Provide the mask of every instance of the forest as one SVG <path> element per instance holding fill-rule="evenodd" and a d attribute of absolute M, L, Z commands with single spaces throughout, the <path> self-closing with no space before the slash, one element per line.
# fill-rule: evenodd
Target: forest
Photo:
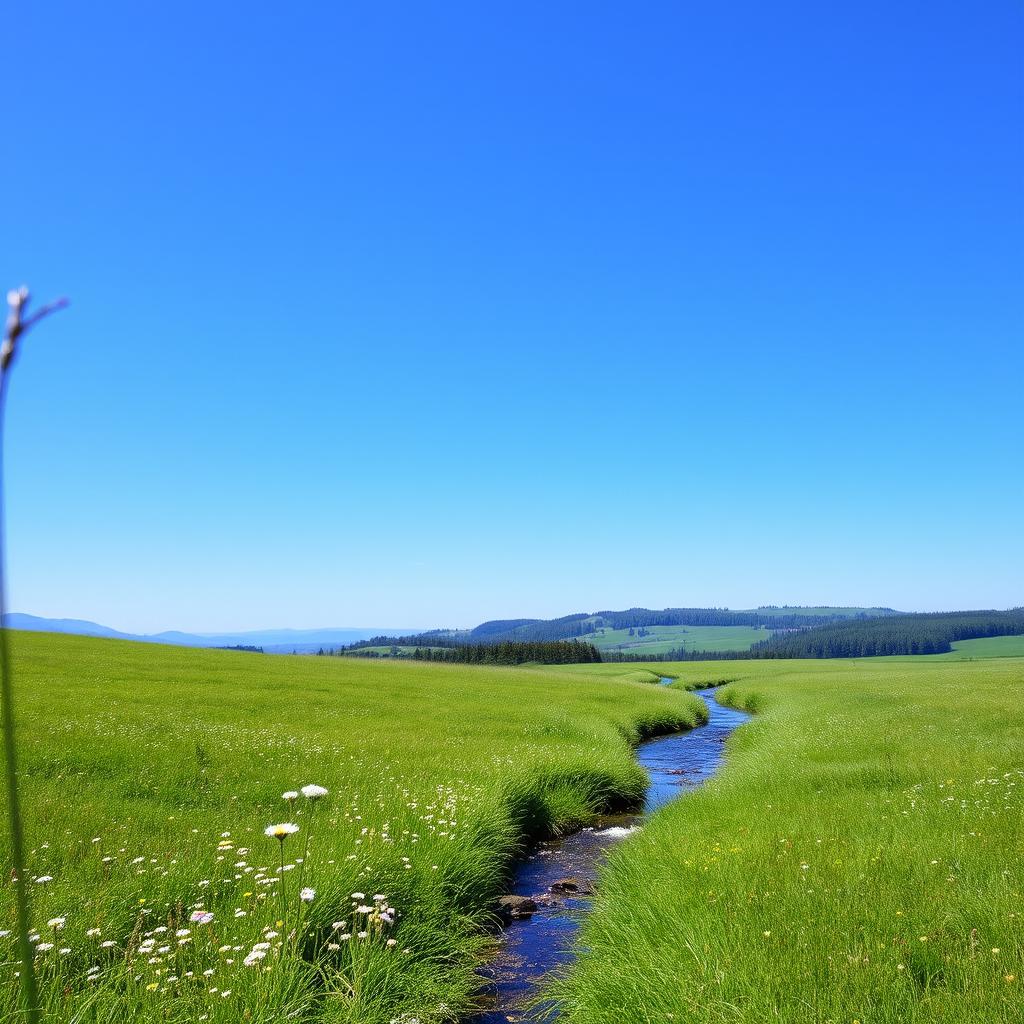
<path fill-rule="evenodd" d="M 815 627 L 798 632 L 777 634 L 754 645 L 744 656 L 755 658 L 841 658 L 898 655 L 940 654 L 949 652 L 954 641 L 987 637 L 1024 634 L 1024 607 L 1006 611 L 981 610 L 947 613 L 923 613 L 864 620 L 853 620 Z"/>
<path fill-rule="evenodd" d="M 548 642 L 522 642 L 506 641 L 496 644 L 461 644 L 444 647 L 415 647 L 411 655 L 404 656 L 412 660 L 468 664 L 515 665 L 527 663 L 561 664 L 597 663 L 602 661 L 601 653 L 593 644 L 573 640 Z M 357 648 L 347 650 L 348 656 L 375 657 L 381 656 L 375 651 L 364 652 Z"/>
<path fill-rule="evenodd" d="M 521 664 L 529 662 L 547 664 L 599 663 L 603 659 L 596 645 L 575 640 L 527 642 L 506 641 L 496 644 L 465 644 L 446 649 L 417 648 L 412 657 L 416 659 L 474 664 Z"/>

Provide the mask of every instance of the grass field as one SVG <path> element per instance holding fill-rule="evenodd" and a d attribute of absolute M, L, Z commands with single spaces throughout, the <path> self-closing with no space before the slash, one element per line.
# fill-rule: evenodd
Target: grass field
<path fill-rule="evenodd" d="M 703 709 L 696 698 L 660 687 L 546 671 L 195 650 L 55 635 L 14 633 L 16 680 L 38 967 L 51 1022 L 371 1022 L 452 1021 L 466 1008 L 480 982 L 474 973 L 494 899 L 525 838 L 580 824 L 596 809 L 638 801 L 646 783 L 629 746 L 645 734 L 695 723 Z M 12 888 L 6 884 L 0 911 L 0 1020 L 16 1020 Z M 322 800 L 281 798 L 307 783 L 328 788 Z M 297 823 L 300 831 L 279 841 L 263 831 L 273 823 Z"/>
<path fill-rule="evenodd" d="M 1024 657 L 1024 636 L 1003 636 L 960 641 L 955 641 L 951 644 L 953 651 L 945 654 L 932 656 L 936 659 L 951 660 L 962 660 L 1011 657 Z"/>
<path fill-rule="evenodd" d="M 583 928 L 578 965 L 555 990 L 567 1024 L 673 1021 L 730 1024 L 764 1021 L 879 1024 L 1021 1022 L 1024 1012 L 1024 660 L 944 661 L 934 657 L 894 660 L 698 663 L 649 668 L 679 677 L 679 685 L 721 678 L 724 669 L 735 679 L 718 696 L 757 715 L 731 739 L 725 769 L 704 788 L 659 811 L 640 834 L 617 848 L 601 881 L 595 911 Z"/>
<path fill-rule="evenodd" d="M 636 635 L 630 636 L 628 629 L 600 629 L 579 637 L 582 641 L 592 643 L 602 650 L 622 650 L 627 652 L 658 655 L 684 648 L 689 651 L 715 651 L 748 650 L 753 643 L 766 639 L 772 635 L 771 631 L 746 626 L 647 626 L 648 635 L 641 637 Z"/>
<path fill-rule="evenodd" d="M 553 989 L 568 1024 L 669 1021 L 864 1024 L 1018 1022 L 1024 981 L 1024 659 L 991 656 L 1018 638 L 963 643 L 955 656 L 798 662 L 754 661 L 513 669 L 379 660 L 274 657 L 40 634 L 14 634 L 37 956 L 50 1022 L 172 1021 L 430 1024 L 458 1020 L 472 1004 L 494 898 L 526 838 L 580 825 L 597 809 L 636 802 L 645 784 L 630 748 L 642 735 L 697 722 L 700 702 L 677 688 L 724 681 L 719 697 L 756 712 L 730 743 L 726 767 L 708 786 L 665 808 L 611 856 L 574 970 Z M 5 885 L 0 911 L 0 1019 L 16 1021 L 12 893 Z M 313 782 L 328 795 L 285 801 L 280 794 Z M 281 842 L 263 832 L 278 821 L 300 826 Z M 663 674 L 677 678 L 674 689 L 654 685 Z"/>

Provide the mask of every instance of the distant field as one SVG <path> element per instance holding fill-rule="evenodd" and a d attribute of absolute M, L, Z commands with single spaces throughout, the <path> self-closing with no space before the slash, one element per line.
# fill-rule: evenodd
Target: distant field
<path fill-rule="evenodd" d="M 592 643 L 602 650 L 620 650 L 632 653 L 653 654 L 658 655 L 683 648 L 689 651 L 719 651 L 748 650 L 753 643 L 767 638 L 773 634 L 766 629 L 743 626 L 651 626 L 646 628 L 647 636 L 638 636 L 639 629 L 634 629 L 632 637 L 628 629 L 602 629 L 582 635 L 579 640 Z"/>
<path fill-rule="evenodd" d="M 1024 657 L 1024 635 L 1002 636 L 952 642 L 953 652 L 932 656 L 933 659 L 952 660 L 962 660 L 986 658 Z"/>
<path fill-rule="evenodd" d="M 646 783 L 629 745 L 643 734 L 693 724 L 705 713 L 697 698 L 661 687 L 538 669 L 458 666 L 387 659 L 269 656 L 37 633 L 13 633 L 23 787 L 37 955 L 49 1023 L 118 1024 L 128 1021 L 297 1024 L 439 1024 L 461 1018 L 479 985 L 478 960 L 505 872 L 528 837 L 585 823 L 595 809 L 639 801 Z M 16 1005 L 13 895 L 5 837 L 0 843 L 0 1021 L 21 1020 Z M 310 782 L 330 792 L 319 801 L 281 796 Z M 278 822 L 300 826 L 282 845 L 263 830 Z M 396 907 L 397 920 L 389 925 L 377 912 Z M 314 889 L 307 904 L 298 898 L 303 887 Z"/>

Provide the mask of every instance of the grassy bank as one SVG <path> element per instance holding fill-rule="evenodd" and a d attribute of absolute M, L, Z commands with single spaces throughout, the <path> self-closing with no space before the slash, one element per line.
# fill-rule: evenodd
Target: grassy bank
<path fill-rule="evenodd" d="M 490 668 L 203 651 L 54 635 L 14 634 L 24 790 L 39 965 L 50 1021 L 120 1022 L 128 1020 L 436 1022 L 456 1019 L 478 984 L 474 971 L 483 924 L 525 837 L 577 825 L 597 808 L 639 800 L 645 781 L 629 747 L 643 735 L 694 723 L 699 701 L 664 688 L 544 670 Z M 0 917 L 0 1020 L 16 1019 L 12 892 L 4 885 Z M 283 800 L 281 794 L 313 782 L 330 790 L 322 799 Z M 266 825 L 296 823 L 300 830 L 281 841 L 263 834 Z"/>
<path fill-rule="evenodd" d="M 1024 660 L 949 663 L 923 657 L 896 661 L 738 662 L 729 666 L 737 678 L 718 697 L 758 713 L 731 741 L 725 769 L 710 785 L 661 810 L 639 835 L 617 849 L 603 879 L 595 911 L 583 929 L 578 964 L 557 992 L 568 1023 L 698 1021 L 702 1024 L 774 1021 L 870 1024 L 1020 1022 L 1024 1003 Z M 684 684 L 721 676 L 721 664 L 664 666 Z"/>

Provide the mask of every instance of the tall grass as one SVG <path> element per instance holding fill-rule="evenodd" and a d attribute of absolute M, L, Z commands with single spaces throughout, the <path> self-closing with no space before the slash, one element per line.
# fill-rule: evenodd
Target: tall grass
<path fill-rule="evenodd" d="M 689 695 L 620 680 L 587 679 L 553 669 L 510 669 L 198 651 L 85 638 L 13 633 L 10 637 L 19 668 L 22 793 L 29 815 L 27 859 L 34 901 L 34 955 L 47 1020 L 107 1024 L 129 1020 L 238 1022 L 437 1022 L 454 1020 L 473 1003 L 486 924 L 511 864 L 529 838 L 579 825 L 597 810 L 639 801 L 646 783 L 630 749 L 642 736 L 697 722 L 701 703 Z M 5 884 L 0 900 L 0 1020 L 16 1019 L 14 891 Z M 330 790 L 321 800 L 281 797 L 309 782 Z M 281 841 L 263 834 L 272 823 L 294 823 L 300 830 Z"/>
<path fill-rule="evenodd" d="M 717 698 L 758 714 L 732 738 L 723 772 L 702 789 L 659 811 L 641 833 L 615 851 L 601 881 L 596 906 L 580 937 L 578 964 L 554 992 L 567 1024 L 684 1021 L 718 1024 L 765 1021 L 880 1024 L 937 1021 L 965 1024 L 1024 1021 L 1024 660 L 951 663 L 924 658 L 895 661 L 734 663 L 735 680 Z M 684 685 L 720 676 L 720 664 L 663 666 Z"/>

